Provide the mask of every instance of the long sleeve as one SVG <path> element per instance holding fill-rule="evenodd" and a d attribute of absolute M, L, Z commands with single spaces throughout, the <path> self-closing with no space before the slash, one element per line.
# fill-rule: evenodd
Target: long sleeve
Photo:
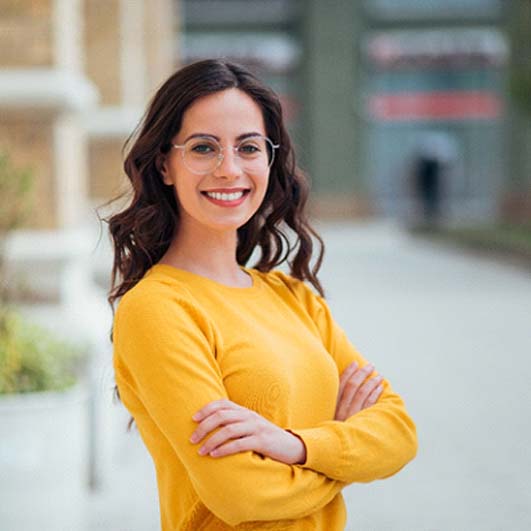
<path fill-rule="evenodd" d="M 199 497 L 206 507 L 220 519 L 233 526 L 243 522 L 302 518 L 328 504 L 345 485 L 309 468 L 287 465 L 251 452 L 240 453 L 220 458 L 197 455 L 198 446 L 188 441 L 196 426 L 191 416 L 209 402 L 228 397 L 216 358 L 216 331 L 206 316 L 187 300 L 155 290 L 148 295 L 129 292 L 121 301 L 115 317 L 114 334 L 115 355 L 114 360 L 116 379 L 124 404 L 132 411 L 138 401 L 145 409 L 134 416 L 141 432 L 147 414 L 150 424 L 154 422 L 182 462 Z M 133 392 L 134 399 L 126 399 Z"/>
<path fill-rule="evenodd" d="M 359 482 L 366 482 L 387 477 L 394 474 L 404 467 L 417 453 L 417 439 L 415 425 L 407 413 L 403 400 L 393 391 L 389 382 L 383 379 L 383 391 L 377 403 L 343 421 L 325 421 L 312 428 L 290 430 L 304 441 L 307 451 L 307 460 L 302 466 L 325 474 L 329 477 L 346 483 Z M 317 327 L 326 348 L 336 363 L 340 375 L 353 360 L 361 367 L 368 363 L 353 346 L 342 329 L 334 320 L 326 301 L 318 295 L 312 292 L 308 286 L 292 277 L 285 276 L 284 280 L 297 297 L 303 303 Z"/>

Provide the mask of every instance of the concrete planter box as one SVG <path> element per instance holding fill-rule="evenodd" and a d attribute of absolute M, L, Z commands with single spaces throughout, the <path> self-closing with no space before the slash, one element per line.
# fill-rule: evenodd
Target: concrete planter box
<path fill-rule="evenodd" d="M 50 531 L 83 529 L 87 487 L 88 404 L 89 394 L 85 387 L 77 386 L 64 392 L 44 392 L 8 395 L 0 395 L 0 501 L 0 529 L 26 531 L 40 529 Z"/>

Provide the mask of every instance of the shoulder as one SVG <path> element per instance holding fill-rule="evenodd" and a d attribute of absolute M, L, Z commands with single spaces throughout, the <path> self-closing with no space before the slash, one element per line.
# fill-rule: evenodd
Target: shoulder
<path fill-rule="evenodd" d="M 288 292 L 293 295 L 296 299 L 305 304 L 320 297 L 317 293 L 313 291 L 313 287 L 308 283 L 289 274 L 278 269 L 274 269 L 266 273 L 262 273 L 265 281 L 272 287 Z"/>
<path fill-rule="evenodd" d="M 141 320 L 157 320 L 166 322 L 179 316 L 179 321 L 192 321 L 205 326 L 206 317 L 190 291 L 184 283 L 166 279 L 148 271 L 139 282 L 123 295 L 118 304 L 115 316 L 115 322 L 122 320 L 136 321 Z"/>

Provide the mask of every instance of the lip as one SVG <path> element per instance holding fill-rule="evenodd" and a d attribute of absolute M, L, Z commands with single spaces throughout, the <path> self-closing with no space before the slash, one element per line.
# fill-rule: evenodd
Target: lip
<path fill-rule="evenodd" d="M 208 196 L 206 192 L 202 192 L 203 197 L 208 201 L 218 206 L 231 208 L 232 207 L 236 207 L 246 201 L 247 197 L 250 193 L 250 191 L 248 188 L 247 191 L 238 199 L 231 201 L 225 201 L 216 199 Z M 247 189 L 238 189 L 239 192 Z M 234 193 L 237 189 L 231 189 Z"/>
<path fill-rule="evenodd" d="M 246 191 L 250 190 L 249 188 L 239 187 L 237 188 L 221 188 L 205 190 L 202 190 L 201 193 L 211 192 L 224 193 L 233 193 L 241 191 Z"/>

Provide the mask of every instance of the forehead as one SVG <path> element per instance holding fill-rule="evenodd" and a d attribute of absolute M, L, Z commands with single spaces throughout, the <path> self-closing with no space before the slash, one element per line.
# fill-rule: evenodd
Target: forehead
<path fill-rule="evenodd" d="M 266 135 L 265 127 L 261 108 L 252 98 L 243 91 L 233 88 L 205 96 L 197 100 L 185 111 L 179 137 L 185 136 L 199 132 L 206 133 L 221 137 L 234 137 L 247 132 L 256 132 Z"/>

